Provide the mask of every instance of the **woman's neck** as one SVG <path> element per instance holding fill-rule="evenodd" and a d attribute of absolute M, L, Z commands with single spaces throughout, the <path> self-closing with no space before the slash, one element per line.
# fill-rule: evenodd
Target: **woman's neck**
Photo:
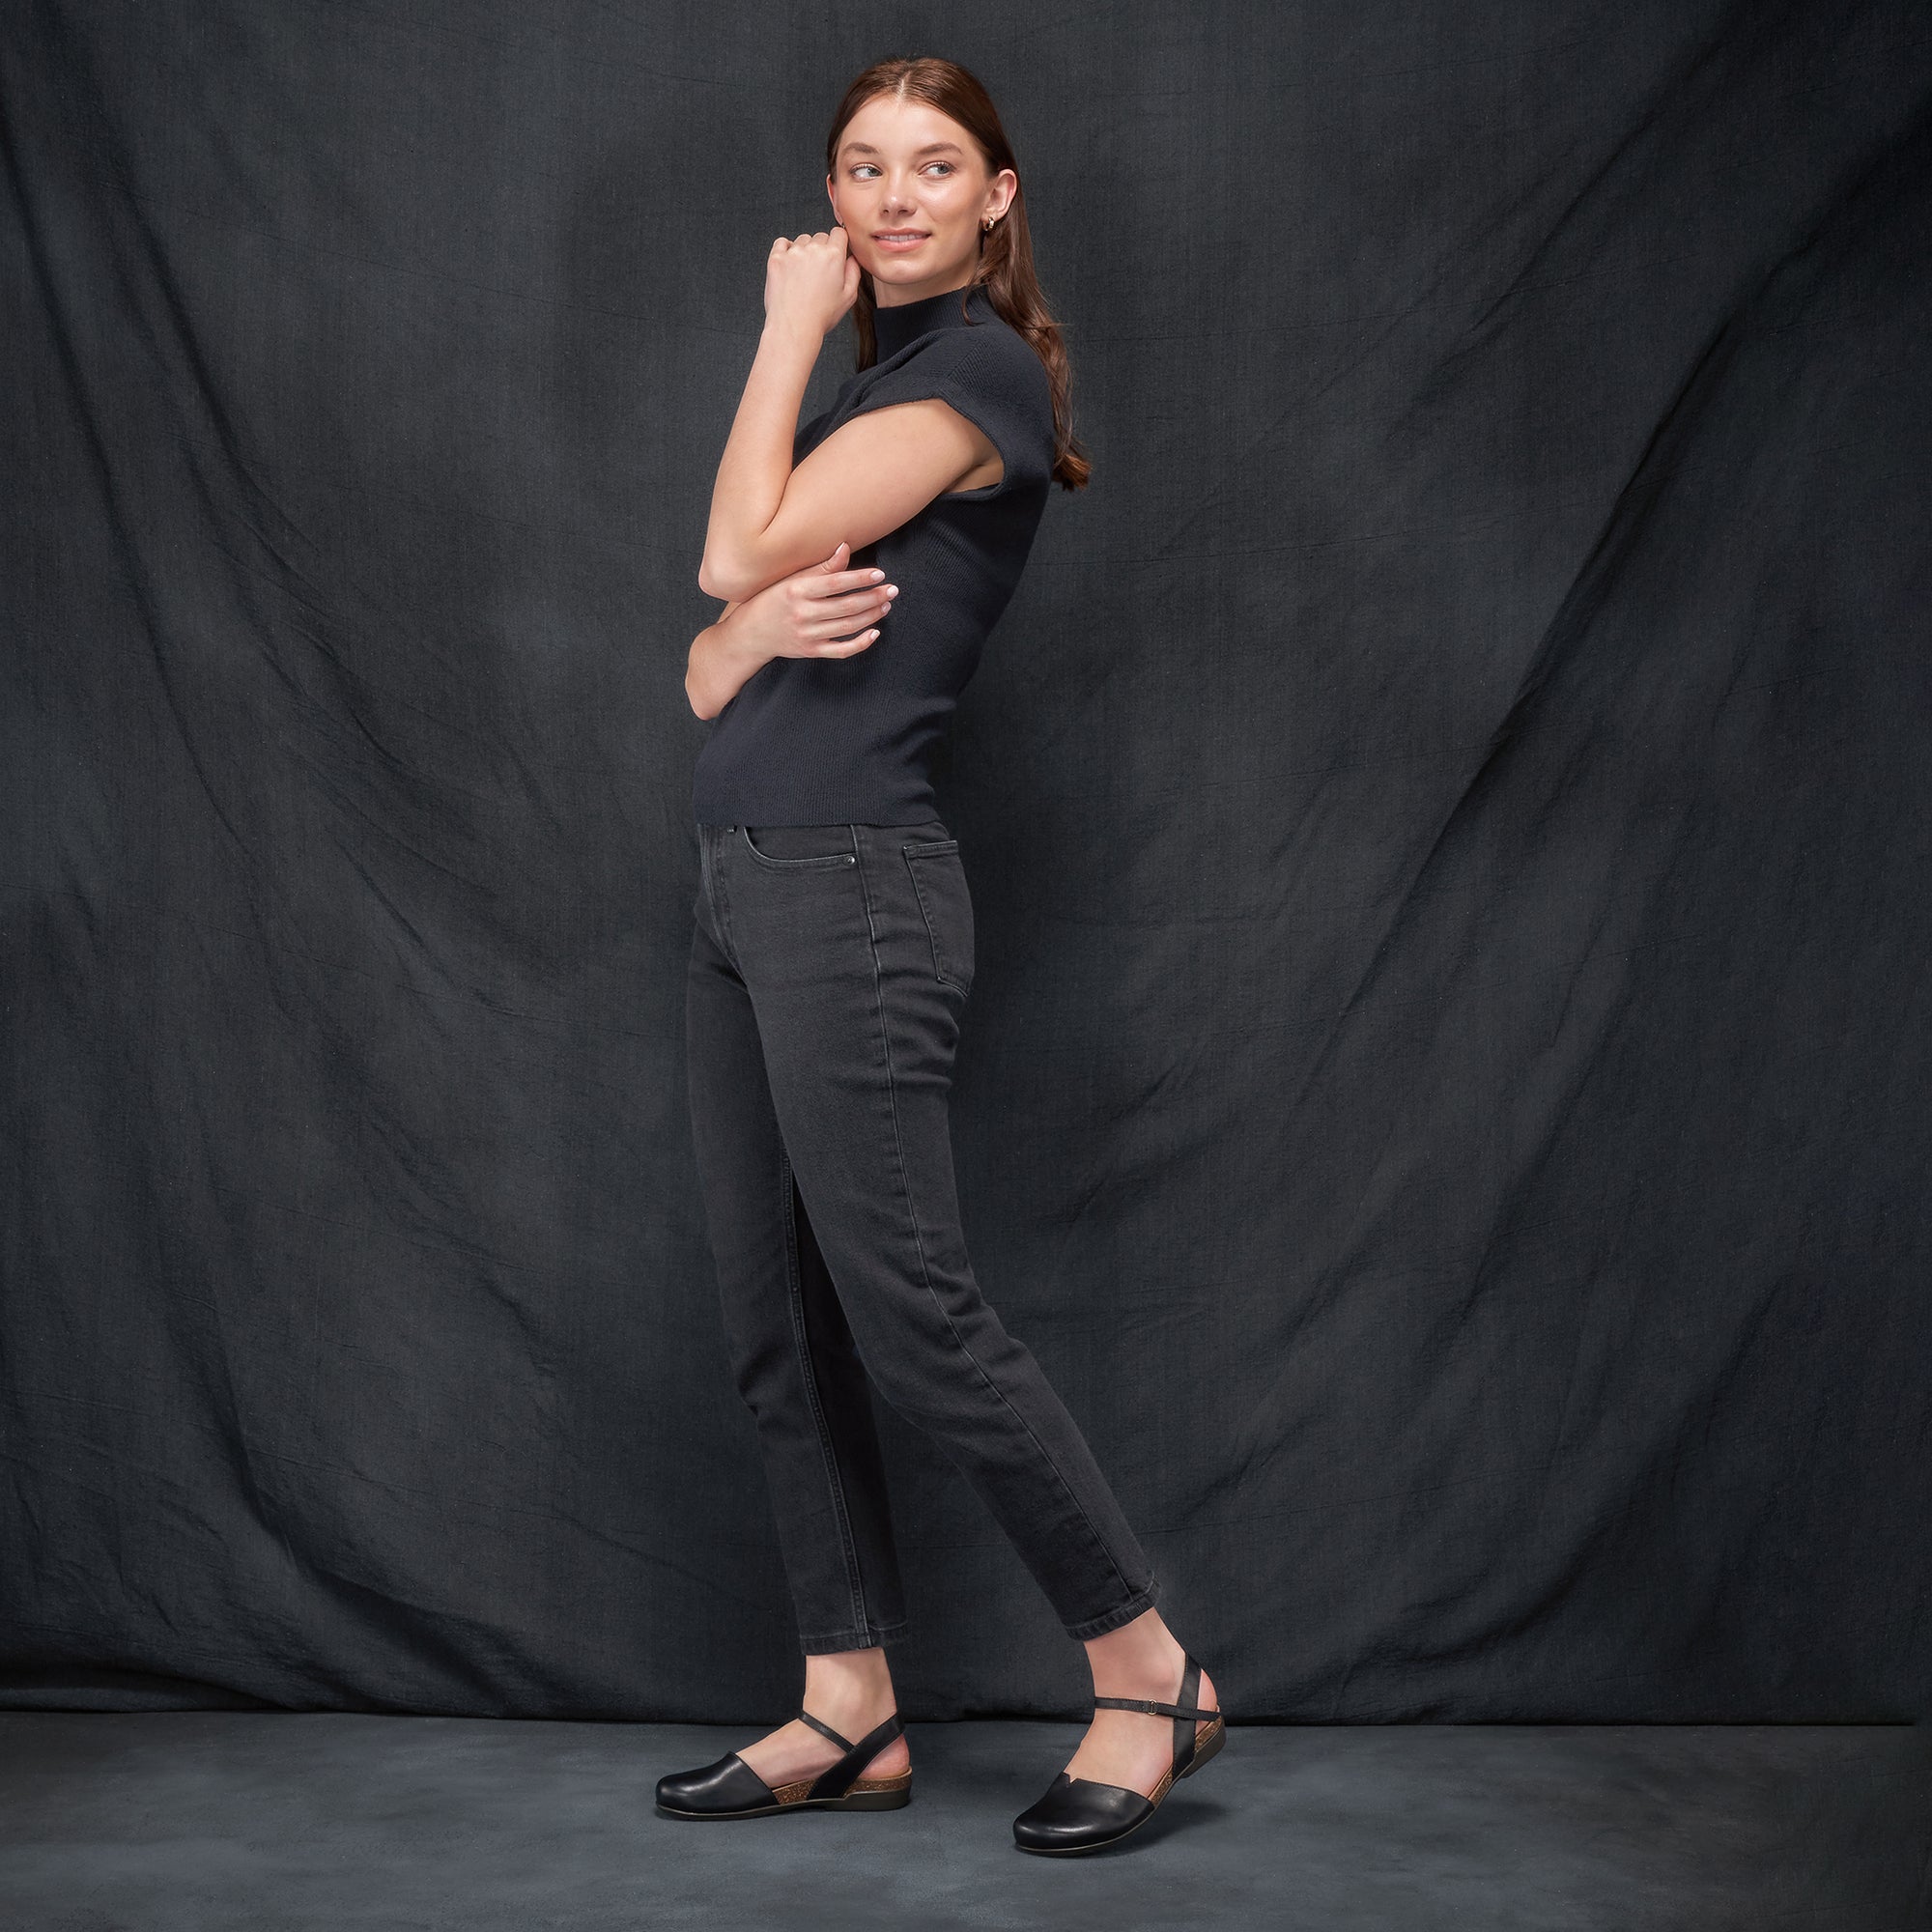
<path fill-rule="evenodd" d="M 873 308 L 873 327 L 878 355 L 882 359 L 897 352 L 922 335 L 945 327 L 963 326 L 962 305 L 971 316 L 977 308 L 982 310 L 987 298 L 983 284 L 968 283 L 910 301 Z"/>

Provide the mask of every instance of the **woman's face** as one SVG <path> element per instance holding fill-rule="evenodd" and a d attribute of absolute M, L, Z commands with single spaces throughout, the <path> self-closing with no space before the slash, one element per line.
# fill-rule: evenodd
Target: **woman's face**
<path fill-rule="evenodd" d="M 865 103 L 849 121 L 839 139 L 834 171 L 826 180 L 836 218 L 846 230 L 848 252 L 873 279 L 875 300 L 890 307 L 961 286 L 970 279 L 979 255 L 982 218 L 1002 216 L 1017 189 L 1017 178 L 1010 168 L 989 176 L 980 151 L 966 128 L 926 102 L 880 94 Z"/>

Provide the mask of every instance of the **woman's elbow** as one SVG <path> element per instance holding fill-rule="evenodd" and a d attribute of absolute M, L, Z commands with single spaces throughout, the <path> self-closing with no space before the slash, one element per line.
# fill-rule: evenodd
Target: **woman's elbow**
<path fill-rule="evenodd" d="M 700 563 L 698 578 L 699 588 L 706 596 L 730 601 L 740 601 L 754 593 L 761 585 L 752 581 L 747 571 L 727 561 L 721 561 L 707 554 Z"/>

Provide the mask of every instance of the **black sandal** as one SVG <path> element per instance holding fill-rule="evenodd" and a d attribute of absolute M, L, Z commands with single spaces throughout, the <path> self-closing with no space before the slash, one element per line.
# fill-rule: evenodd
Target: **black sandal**
<path fill-rule="evenodd" d="M 1186 1652 L 1179 1699 L 1173 1703 L 1095 1695 L 1093 1705 L 1168 1716 L 1176 1720 L 1173 1761 L 1151 1795 L 1102 1781 L 1075 1777 L 1063 1771 L 1042 1797 L 1012 1822 L 1015 1841 L 1020 1849 L 1049 1855 L 1070 1855 L 1096 1851 L 1128 1835 L 1152 1816 L 1177 1779 L 1190 1775 L 1220 1749 L 1226 1738 L 1222 1712 L 1200 1708 L 1196 1702 L 1203 1666 Z M 1212 1719 L 1208 1729 L 1197 1737 L 1196 1720 Z"/>
<path fill-rule="evenodd" d="M 665 1816 L 692 1819 L 742 1818 L 775 1814 L 782 1810 L 811 1807 L 850 1810 L 880 1810 L 900 1807 L 910 1803 L 912 1771 L 870 1778 L 857 1775 L 904 1729 L 896 1711 L 855 1745 L 803 1709 L 798 1718 L 842 1747 L 845 1755 L 822 1774 L 772 1788 L 735 1750 L 706 1767 L 660 1778 L 656 1789 L 657 1810 Z"/>

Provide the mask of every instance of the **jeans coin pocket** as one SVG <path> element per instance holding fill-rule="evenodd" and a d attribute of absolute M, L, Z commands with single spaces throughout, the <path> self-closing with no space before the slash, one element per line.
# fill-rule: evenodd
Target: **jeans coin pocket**
<path fill-rule="evenodd" d="M 963 997 L 971 992 L 975 962 L 974 908 L 956 838 L 901 845 L 931 946 L 935 978 Z"/>

